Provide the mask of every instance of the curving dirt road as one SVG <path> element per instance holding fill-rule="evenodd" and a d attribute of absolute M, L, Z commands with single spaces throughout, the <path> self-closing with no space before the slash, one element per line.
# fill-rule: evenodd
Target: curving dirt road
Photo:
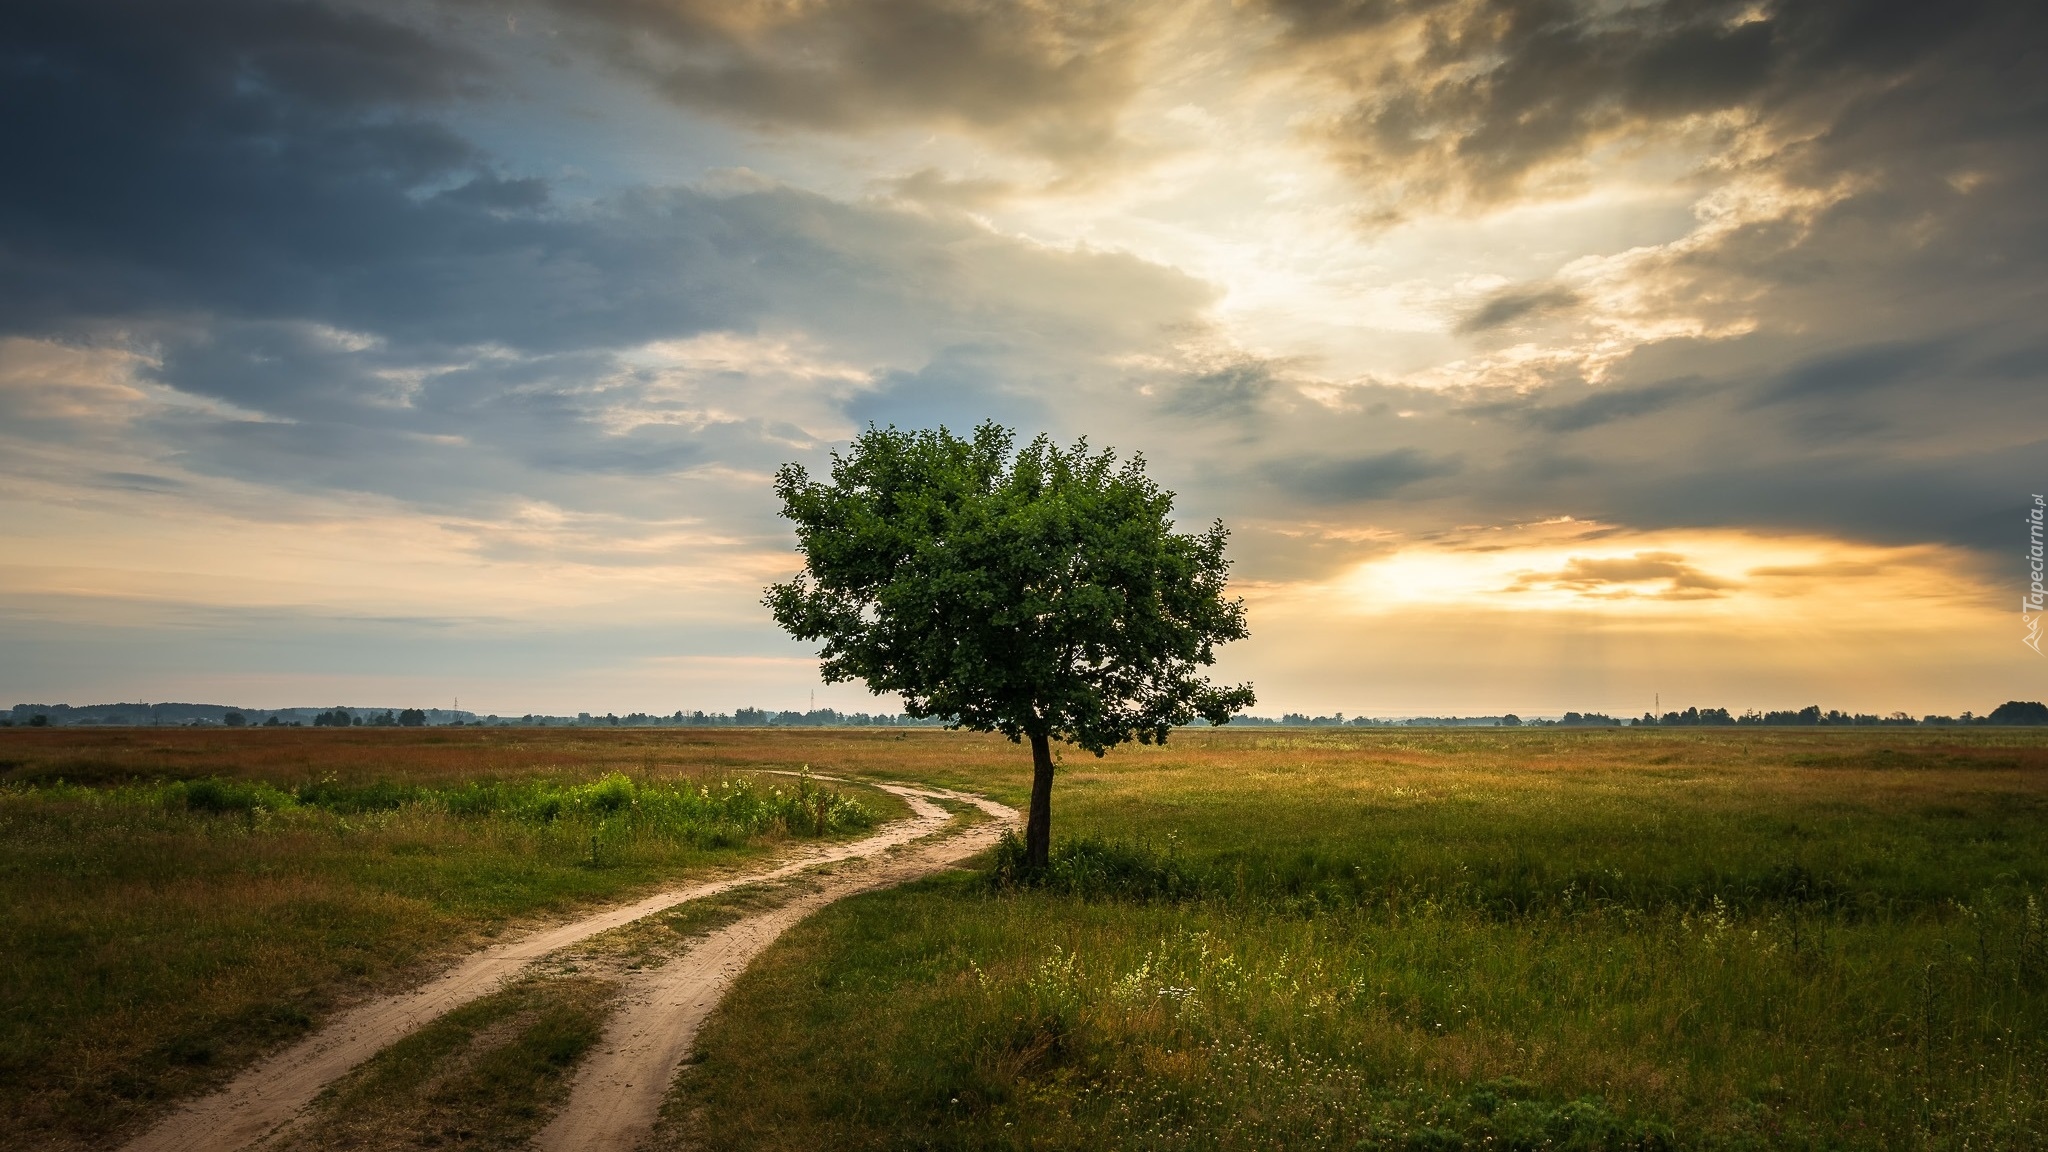
<path fill-rule="evenodd" d="M 939 795 L 974 804 L 996 818 L 957 835 L 907 849 L 894 857 L 872 858 L 866 867 L 834 873 L 819 890 L 716 931 L 681 957 L 632 981 L 596 1050 L 578 1067 L 567 1106 L 533 1140 L 540 1152 L 630 1152 L 651 1129 L 678 1068 L 691 1049 L 699 1027 L 746 965 L 785 931 L 822 906 L 853 893 L 898 884 L 944 868 L 992 845 L 1017 812 L 979 797 L 891 788 L 910 802 L 920 819 L 946 815 L 925 797 Z"/>
<path fill-rule="evenodd" d="M 1018 813 L 981 796 L 879 783 L 911 804 L 913 815 L 863 840 L 804 851 L 779 866 L 656 895 L 482 950 L 413 992 L 371 1000 L 343 1014 L 313 1036 L 255 1065 L 214 1095 L 196 1100 L 126 1145 L 123 1152 L 236 1152 L 291 1124 L 321 1089 L 385 1047 L 449 1011 L 490 992 L 537 959 L 606 931 L 683 903 L 745 885 L 790 877 L 821 864 L 862 861 L 866 866 L 835 871 L 818 890 L 719 929 L 679 958 L 634 979 L 597 1050 L 578 1071 L 568 1106 L 538 1137 L 539 1146 L 549 1150 L 630 1148 L 651 1126 L 677 1067 L 688 1052 L 698 1026 L 745 964 L 790 926 L 825 904 L 856 892 L 902 882 L 946 867 L 989 846 Z M 996 819 L 902 852 L 905 846 L 944 830 L 951 817 L 931 800 L 939 798 L 975 805 Z"/>

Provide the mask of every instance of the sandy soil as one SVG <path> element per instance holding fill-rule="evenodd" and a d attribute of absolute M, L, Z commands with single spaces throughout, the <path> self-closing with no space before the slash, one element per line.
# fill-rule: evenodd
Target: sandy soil
<path fill-rule="evenodd" d="M 934 871 L 988 846 L 1017 813 L 980 797 L 892 785 L 877 785 L 906 798 L 915 814 L 861 841 L 810 849 L 775 867 L 662 893 L 484 949 L 413 992 L 372 1000 L 346 1012 L 312 1036 L 254 1066 L 214 1095 L 193 1102 L 125 1146 L 125 1152 L 229 1152 L 249 1146 L 294 1121 L 322 1088 L 380 1050 L 450 1010 L 490 992 L 531 963 L 579 941 L 680 904 L 743 885 L 785 878 L 821 864 L 865 859 L 876 864 L 829 877 L 821 890 L 721 929 L 688 953 L 637 980 L 600 1046 L 578 1075 L 570 1106 L 540 1137 L 543 1148 L 626 1148 L 653 1124 L 655 1111 L 702 1018 L 744 964 L 790 925 L 834 898 Z M 939 796 L 974 804 L 999 819 L 890 857 L 895 850 L 944 830 L 951 817 L 929 799 Z"/>

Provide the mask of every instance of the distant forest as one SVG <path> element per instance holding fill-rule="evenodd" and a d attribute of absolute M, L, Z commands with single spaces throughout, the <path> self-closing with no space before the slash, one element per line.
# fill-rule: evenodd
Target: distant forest
<path fill-rule="evenodd" d="M 1366 717 L 1312 716 L 1292 712 L 1278 719 L 1253 716 L 1234 717 L 1231 723 L 1251 726 L 1360 727 L 1563 727 L 1886 726 L 2048 725 L 2048 706 L 2040 702 L 2007 701 L 1982 717 L 1967 711 L 1958 716 L 1927 715 L 1917 719 L 1901 711 L 1884 716 L 1825 710 L 1815 705 L 1796 710 L 1731 712 L 1724 708 L 1696 708 L 1667 712 L 1661 717 L 1646 711 L 1640 718 L 1618 718 L 1598 712 L 1567 712 L 1561 717 L 1523 719 L 1513 713 L 1495 716 L 1376 719 Z"/>
<path fill-rule="evenodd" d="M 917 718 L 902 714 L 844 713 L 831 708 L 779 711 L 743 707 L 731 713 L 679 710 L 667 715 L 650 713 L 499 716 L 452 710 L 408 708 L 308 708 L 262 709 L 210 704 L 131 704 L 74 705 L 16 704 L 0 726 L 353 727 L 490 726 L 563 727 L 842 727 L 945 728 L 944 718 Z M 1232 726 L 1261 727 L 1777 727 L 2048 725 L 2048 707 L 2040 702 L 2009 701 L 1980 716 L 1966 711 L 1959 716 L 1929 715 L 1916 719 L 1900 711 L 1883 716 L 1807 707 L 1795 710 L 1733 713 L 1724 708 L 1693 708 L 1630 719 L 1593 712 L 1565 712 L 1562 717 L 1524 719 L 1514 714 L 1475 716 L 1433 716 L 1392 719 L 1287 713 L 1278 718 L 1243 715 L 1233 718 Z"/>
<path fill-rule="evenodd" d="M 806 711 L 774 711 L 743 707 L 730 714 L 680 710 L 667 715 L 636 712 L 626 714 L 527 715 L 512 717 L 442 709 L 355 707 L 261 709 L 229 705 L 181 703 L 118 703 L 77 706 L 65 704 L 17 704 L 0 722 L 0 726 L 289 727 L 389 727 L 460 726 L 613 727 L 945 727 L 945 721 L 890 714 L 844 713 L 829 708 Z"/>

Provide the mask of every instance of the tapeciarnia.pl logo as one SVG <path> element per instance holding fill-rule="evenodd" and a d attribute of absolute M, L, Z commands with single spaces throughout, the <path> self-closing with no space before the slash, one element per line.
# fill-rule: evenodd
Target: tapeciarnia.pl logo
<path fill-rule="evenodd" d="M 2033 506 L 2029 510 L 2027 519 L 2030 541 L 2027 557 L 2030 574 L 2030 589 L 2023 598 L 2022 619 L 2026 630 L 2022 642 L 2038 654 L 2044 654 L 2041 646 L 2042 634 L 2042 614 L 2048 610 L 2048 588 L 2044 588 L 2044 513 L 2048 513 L 2048 503 L 2041 494 L 2033 494 Z"/>

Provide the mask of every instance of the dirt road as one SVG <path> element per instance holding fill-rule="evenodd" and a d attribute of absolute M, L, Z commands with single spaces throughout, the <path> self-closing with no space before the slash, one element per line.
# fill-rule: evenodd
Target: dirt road
<path fill-rule="evenodd" d="M 862 840 L 803 851 L 779 866 L 655 895 L 482 950 L 415 991 L 365 1002 L 298 1044 L 255 1065 L 218 1092 L 190 1104 L 125 1146 L 124 1152 L 236 1152 L 289 1125 L 325 1086 L 390 1044 L 455 1008 L 488 993 L 538 959 L 603 932 L 683 903 L 747 885 L 789 877 L 824 863 L 866 861 L 866 866 L 835 871 L 819 890 L 720 929 L 684 955 L 634 981 L 598 1049 L 578 1074 L 569 1106 L 539 1137 L 542 1148 L 626 1148 L 651 1126 L 662 1098 L 700 1023 L 738 972 L 785 929 L 833 899 L 933 872 L 987 847 L 1016 816 L 1015 810 L 971 795 L 883 784 L 910 804 L 914 815 Z M 973 804 L 997 819 L 946 837 L 934 837 L 952 821 L 935 797 Z M 928 836 L 932 842 L 904 848 Z"/>
<path fill-rule="evenodd" d="M 579 1067 L 567 1105 L 534 1140 L 542 1152 L 630 1152 L 653 1126 L 663 1100 L 703 1021 L 749 962 L 789 928 L 820 907 L 856 892 L 893 885 L 936 871 L 991 846 L 1017 813 L 977 797 L 952 796 L 978 805 L 997 818 L 959 834 L 912 847 L 892 857 L 873 857 L 862 867 L 835 872 L 819 890 L 716 931 L 682 957 L 645 974 L 626 987 L 625 999 L 594 1053 Z M 903 791 L 905 798 L 919 810 L 939 811 L 918 793 Z"/>

